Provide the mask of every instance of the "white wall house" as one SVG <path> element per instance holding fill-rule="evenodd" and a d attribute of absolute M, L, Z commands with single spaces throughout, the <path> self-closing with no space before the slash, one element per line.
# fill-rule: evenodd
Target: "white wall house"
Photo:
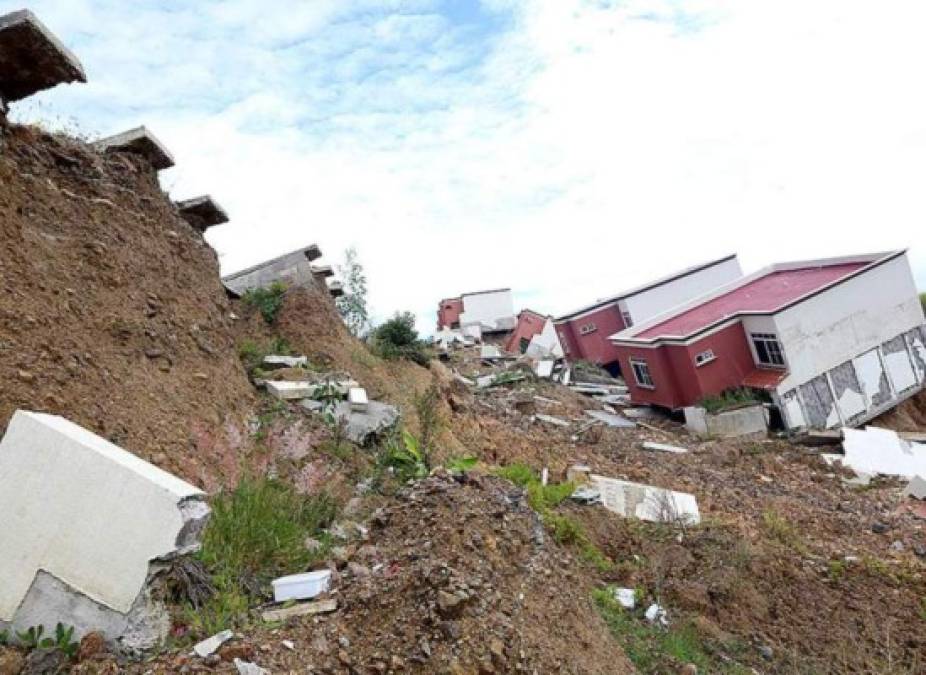
<path fill-rule="evenodd" d="M 460 327 L 475 326 L 480 326 L 481 333 L 512 330 L 516 323 L 512 293 L 510 289 L 499 289 L 495 290 L 464 294 L 460 296 L 463 303 L 463 311 L 460 315 Z"/>

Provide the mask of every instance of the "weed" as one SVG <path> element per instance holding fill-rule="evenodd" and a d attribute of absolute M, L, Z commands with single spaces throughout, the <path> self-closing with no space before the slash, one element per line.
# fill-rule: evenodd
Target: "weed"
<path fill-rule="evenodd" d="M 837 560 L 828 562 L 828 568 L 827 575 L 830 580 L 834 582 L 838 581 L 844 577 L 848 567 L 847 563 L 843 560 Z"/>
<path fill-rule="evenodd" d="M 468 472 L 477 466 L 479 460 L 475 457 L 469 456 L 464 457 L 458 457 L 450 459 L 447 464 L 447 469 L 452 473 L 460 475 L 461 474 L 465 475 Z"/>
<path fill-rule="evenodd" d="M 283 337 L 275 336 L 267 342 L 262 344 L 250 339 L 246 339 L 239 345 L 238 352 L 239 358 L 252 378 L 262 377 L 264 373 L 261 368 L 265 357 L 272 354 L 279 355 L 291 355 L 292 350 L 287 341 Z"/>
<path fill-rule="evenodd" d="M 430 468 L 428 456 L 416 438 L 409 431 L 403 430 L 400 439 L 394 435 L 387 440 L 382 460 L 384 465 L 391 469 L 398 479 L 403 483 L 415 479 L 422 478 L 428 475 Z"/>
<path fill-rule="evenodd" d="M 525 487 L 530 483 L 534 481 L 538 481 L 538 477 L 530 467 L 524 464 L 516 463 L 503 467 L 497 468 L 493 473 L 498 476 L 506 479 L 520 487 Z"/>
<path fill-rule="evenodd" d="M 803 555 L 808 555 L 808 549 L 799 532 L 795 527 L 777 512 L 768 510 L 764 512 L 762 517 L 764 528 L 771 538 Z"/>
<path fill-rule="evenodd" d="M 6 630 L 0 630 L 0 647 L 9 645 L 10 640 L 9 637 L 9 632 Z"/>
<path fill-rule="evenodd" d="M 235 624 L 246 611 L 252 599 L 265 597 L 270 580 L 282 574 L 305 570 L 326 555 L 325 546 L 319 551 L 309 551 L 304 544 L 307 537 L 319 537 L 322 529 L 328 526 L 336 514 L 336 505 L 328 495 L 305 496 L 287 484 L 267 478 L 245 477 L 233 491 L 219 493 L 212 501 L 212 515 L 205 533 L 199 557 L 211 575 L 217 593 L 198 610 L 190 607 L 187 614 L 192 626 L 202 634 L 212 633 Z"/>
<path fill-rule="evenodd" d="M 425 452 L 432 452 L 434 448 L 434 442 L 443 422 L 439 407 L 440 397 L 440 390 L 436 383 L 432 383 L 424 392 L 415 395 L 414 404 L 420 427 L 420 443 Z"/>
<path fill-rule="evenodd" d="M 277 400 L 273 400 L 269 407 L 258 414 L 256 426 L 254 432 L 254 437 L 259 443 L 266 439 L 268 430 L 276 419 L 280 417 L 288 415 L 288 407 L 284 401 Z"/>
<path fill-rule="evenodd" d="M 25 631 L 17 632 L 16 636 L 20 644 L 27 649 L 57 649 L 66 655 L 71 660 L 77 655 L 79 644 L 73 640 L 74 626 L 66 626 L 60 622 L 56 624 L 54 637 L 43 637 L 45 629 L 43 625 L 32 626 Z M 8 634 L 4 632 L 2 641 L 4 645 L 9 639 Z"/>
<path fill-rule="evenodd" d="M 760 402 L 751 390 L 744 388 L 737 388 L 733 389 L 729 389 L 715 396 L 706 396 L 698 404 L 710 413 L 716 413 L 742 406 L 747 404 Z"/>
<path fill-rule="evenodd" d="M 266 288 L 256 288 L 250 289 L 243 295 L 242 300 L 245 304 L 253 307 L 259 310 L 263 318 L 268 325 L 274 324 L 283 305 L 283 300 L 286 290 L 286 286 L 281 282 L 275 282 Z"/>

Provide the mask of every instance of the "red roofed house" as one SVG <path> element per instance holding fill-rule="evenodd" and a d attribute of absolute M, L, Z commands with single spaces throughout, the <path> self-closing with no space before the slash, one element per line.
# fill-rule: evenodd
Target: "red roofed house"
<path fill-rule="evenodd" d="M 746 387 L 766 391 L 781 412 L 786 428 L 829 428 L 866 422 L 924 387 L 926 383 L 926 323 L 905 251 L 811 261 L 777 264 L 727 284 L 682 305 L 610 336 L 634 402 L 679 409 L 732 388 Z"/>
<path fill-rule="evenodd" d="M 505 345 L 505 350 L 511 353 L 525 353 L 533 337 L 541 333 L 543 329 L 548 317 L 532 310 L 528 309 L 523 309 L 517 316 L 517 323 L 514 330 L 508 339 Z"/>
<path fill-rule="evenodd" d="M 608 340 L 609 336 L 742 276 L 742 272 L 735 254 L 689 268 L 645 285 L 596 302 L 555 319 L 556 330 L 567 359 L 571 361 L 584 360 L 603 366 L 615 374 L 620 373 L 617 348 Z"/>

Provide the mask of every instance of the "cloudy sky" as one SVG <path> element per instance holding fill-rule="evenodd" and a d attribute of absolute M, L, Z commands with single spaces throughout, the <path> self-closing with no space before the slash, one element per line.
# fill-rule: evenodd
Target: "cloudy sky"
<path fill-rule="evenodd" d="M 229 211 L 233 222 L 208 232 L 226 273 L 315 241 L 335 264 L 346 246 L 356 246 L 369 275 L 372 305 L 380 317 L 400 308 L 418 312 L 420 327 L 431 330 L 437 300 L 466 291 L 511 285 L 518 304 L 554 314 L 711 257 L 737 252 L 746 271 L 777 261 L 909 247 L 918 282 L 926 289 L 926 93 L 921 70 L 926 60 L 926 4 L 920 0 L 775 0 L 317 0 L 269 3 L 264 0 L 190 1 L 36 0 L 28 5 L 80 57 L 88 73 L 89 85 L 62 87 L 14 106 L 14 117 L 96 137 L 145 123 L 164 141 L 179 165 L 161 174 L 164 188 L 178 199 L 209 192 Z M 27 0 L 0 1 L 0 10 L 19 9 Z"/>

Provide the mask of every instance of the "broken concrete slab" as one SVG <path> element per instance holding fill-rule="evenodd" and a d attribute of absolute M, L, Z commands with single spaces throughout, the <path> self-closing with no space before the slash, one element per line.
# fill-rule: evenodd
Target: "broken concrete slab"
<path fill-rule="evenodd" d="M 557 417 L 552 416 L 543 414 L 535 414 L 534 418 L 545 423 L 560 427 L 570 427 L 570 422 Z"/>
<path fill-rule="evenodd" d="M 369 401 L 366 390 L 360 387 L 353 387 L 348 390 L 348 401 L 353 412 L 366 412 L 368 409 Z"/>
<path fill-rule="evenodd" d="M 268 393 L 282 400 L 293 400 L 318 397 L 323 391 L 345 397 L 350 389 L 359 386 L 357 382 L 351 379 L 338 379 L 340 380 L 316 381 L 293 381 L 269 380 L 265 382 L 265 387 Z"/>
<path fill-rule="evenodd" d="M 618 414 L 597 410 L 584 410 L 585 414 L 598 421 L 605 423 L 607 426 L 615 428 L 634 428 L 638 425 L 632 421 Z"/>
<path fill-rule="evenodd" d="M 595 475 L 591 475 L 592 485 L 600 491 L 602 502 L 607 509 L 625 517 L 633 517 L 653 522 L 664 522 L 690 524 L 699 524 L 700 516 L 696 498 L 691 494 Z"/>
<path fill-rule="evenodd" d="M 653 408 L 643 406 L 645 407 L 636 407 L 626 408 L 622 410 L 622 414 L 626 417 L 632 419 L 649 419 L 661 416 Z"/>
<path fill-rule="evenodd" d="M 312 262 L 322 256 L 321 251 L 315 243 L 306 247 L 295 250 L 225 276 L 221 279 L 229 293 L 234 296 L 240 297 L 249 290 L 256 288 L 265 288 L 276 282 L 282 283 L 288 287 L 306 287 L 328 290 L 323 278 L 318 280 L 312 270 Z"/>
<path fill-rule="evenodd" d="M 351 442 L 363 446 L 368 444 L 395 426 L 400 417 L 399 411 L 396 407 L 376 401 L 369 401 L 365 411 L 354 411 L 349 402 L 339 402 L 334 413 L 337 418 L 345 423 L 345 434 Z"/>
<path fill-rule="evenodd" d="M 534 371 L 537 376 L 541 378 L 549 378 L 552 376 L 555 363 L 553 360 L 542 360 L 535 363 Z"/>
<path fill-rule="evenodd" d="M 683 454 L 688 452 L 687 448 L 652 442 L 644 442 L 642 445 L 643 449 L 647 450 L 679 454 Z"/>
<path fill-rule="evenodd" d="M 336 281 L 332 280 L 327 282 L 327 287 L 329 292 L 331 296 L 335 298 L 342 297 L 344 294 L 343 285 L 340 281 Z"/>
<path fill-rule="evenodd" d="M 17 101 L 60 84 L 75 82 L 86 82 L 86 76 L 79 60 L 29 10 L 21 10 L 0 16 L 0 112 L 10 102 Z"/>
<path fill-rule="evenodd" d="M 844 437 L 843 445 L 844 455 L 841 462 L 860 474 L 879 474 L 900 476 L 911 479 L 915 476 L 926 476 L 926 445 L 908 442 L 900 438 L 897 433 L 891 430 L 868 426 L 864 431 L 847 428 L 843 429 Z"/>
<path fill-rule="evenodd" d="M 575 489 L 570 498 L 579 503 L 588 505 L 593 504 L 601 503 L 601 493 L 597 488 L 586 485 L 581 485 Z"/>
<path fill-rule="evenodd" d="M 732 438 L 759 434 L 764 435 L 768 432 L 768 413 L 763 404 L 756 404 L 716 413 L 710 413 L 701 406 L 684 407 L 685 421 L 685 426 L 691 432 L 697 435 L 707 437 Z"/>
<path fill-rule="evenodd" d="M 903 491 L 902 496 L 907 497 L 911 497 L 922 500 L 926 500 L 926 479 L 918 475 L 912 478 Z"/>
<path fill-rule="evenodd" d="M 486 360 L 491 360 L 502 359 L 504 357 L 499 348 L 493 345 L 483 345 L 480 350 L 480 358 Z"/>
<path fill-rule="evenodd" d="M 223 644 L 231 639 L 234 635 L 233 630 L 224 630 L 194 645 L 193 652 L 201 658 L 205 658 L 215 653 Z"/>
<path fill-rule="evenodd" d="M 330 265 L 310 265 L 310 270 L 313 275 L 324 278 L 328 278 L 334 276 L 334 271 Z"/>
<path fill-rule="evenodd" d="M 309 572 L 291 575 L 274 579 L 271 584 L 274 592 L 274 601 L 279 603 L 291 600 L 303 600 L 313 598 L 329 590 L 332 576 L 331 570 L 324 569 Z"/>
<path fill-rule="evenodd" d="M 100 140 L 93 143 L 94 147 L 101 152 L 116 151 L 133 153 L 144 157 L 157 172 L 174 166 L 174 160 L 171 154 L 161 142 L 144 126 L 141 126 Z"/>
<path fill-rule="evenodd" d="M 263 621 L 268 622 L 281 622 L 291 618 L 319 614 L 329 613 L 337 610 L 337 600 L 333 599 L 327 599 L 325 600 L 315 601 L 297 604 L 289 607 L 285 607 L 278 609 L 266 610 L 261 615 Z"/>
<path fill-rule="evenodd" d="M 255 664 L 236 657 L 233 662 L 239 675 L 270 675 L 270 671 Z"/>
<path fill-rule="evenodd" d="M 132 650 L 148 649 L 160 641 L 170 629 L 168 611 L 150 593 L 169 560 L 196 550 L 209 512 L 202 491 L 127 452 L 91 432 L 58 416 L 16 411 L 0 444 L 0 513 L 4 513 L 3 542 L 0 550 L 0 630 L 22 631 L 33 625 L 53 626 L 58 622 L 75 627 L 75 638 L 97 630 L 114 646 Z"/>
<path fill-rule="evenodd" d="M 281 355 L 269 355 L 264 357 L 261 367 L 266 370 L 274 370 L 282 368 L 296 368 L 305 367 L 309 364 L 306 356 L 301 356 L 297 357 Z"/>
<path fill-rule="evenodd" d="M 204 233 L 208 228 L 229 222 L 229 218 L 225 210 L 209 195 L 204 195 L 175 203 L 181 216 L 185 220 L 195 229 Z"/>

